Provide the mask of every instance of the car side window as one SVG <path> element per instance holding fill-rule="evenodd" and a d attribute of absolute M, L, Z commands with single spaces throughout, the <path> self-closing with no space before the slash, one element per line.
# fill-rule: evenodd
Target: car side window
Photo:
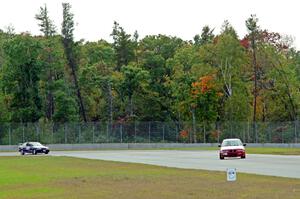
<path fill-rule="evenodd" d="M 25 145 L 30 147 L 33 146 L 32 144 L 28 143 Z"/>

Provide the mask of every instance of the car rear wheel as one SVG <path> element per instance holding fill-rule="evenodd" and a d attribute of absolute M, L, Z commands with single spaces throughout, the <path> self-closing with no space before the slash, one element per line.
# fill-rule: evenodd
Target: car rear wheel
<path fill-rule="evenodd" d="M 38 154 L 37 153 L 36 149 L 33 149 L 32 154 L 34 155 Z"/>
<path fill-rule="evenodd" d="M 46 151 L 45 154 L 48 154 L 49 152 L 50 151 Z"/>
<path fill-rule="evenodd" d="M 25 155 L 25 153 L 22 149 L 21 151 L 21 155 Z"/>

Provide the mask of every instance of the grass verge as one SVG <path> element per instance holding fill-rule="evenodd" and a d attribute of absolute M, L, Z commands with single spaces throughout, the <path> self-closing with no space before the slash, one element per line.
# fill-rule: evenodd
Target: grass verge
<path fill-rule="evenodd" d="M 247 154 L 262 154 L 279 155 L 300 155 L 300 148 L 273 148 L 259 147 L 246 147 L 246 150 Z M 161 148 L 161 150 L 219 150 L 219 148 L 217 147 L 196 147 L 192 148 Z"/>
<path fill-rule="evenodd" d="M 201 198 L 205 199 L 250 198 L 262 199 L 269 198 L 300 198 L 300 179 L 294 179 L 246 174 L 238 173 L 237 182 L 226 182 L 226 176 L 225 172 L 218 172 L 169 168 L 139 164 L 122 163 L 105 161 L 81 159 L 65 157 L 37 156 L 23 156 L 21 157 L 0 157 L 0 198 L 90 198 L 113 199 L 117 198 L 128 199 L 148 199 L 152 198 L 175 199 L 195 199 Z"/>

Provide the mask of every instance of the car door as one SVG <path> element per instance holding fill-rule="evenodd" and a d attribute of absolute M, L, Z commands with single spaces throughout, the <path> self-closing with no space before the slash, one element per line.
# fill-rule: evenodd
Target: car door
<path fill-rule="evenodd" d="M 27 152 L 31 152 L 32 145 L 30 143 L 26 143 L 25 151 Z"/>

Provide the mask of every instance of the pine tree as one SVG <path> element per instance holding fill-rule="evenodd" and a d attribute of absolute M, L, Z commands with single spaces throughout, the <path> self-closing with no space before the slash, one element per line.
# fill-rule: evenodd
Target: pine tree
<path fill-rule="evenodd" d="M 76 72 L 77 70 L 77 64 L 76 59 L 74 53 L 74 41 L 73 37 L 74 25 L 73 17 L 74 17 L 73 13 L 70 12 L 71 6 L 69 3 L 64 3 L 62 4 L 63 8 L 63 12 L 62 33 L 62 39 L 69 67 L 70 67 L 71 71 L 71 75 L 73 78 L 75 88 L 79 103 L 80 112 L 83 118 L 84 122 L 87 122 L 87 119 L 83 102 L 77 76 Z"/>
<path fill-rule="evenodd" d="M 46 117 L 50 120 L 51 120 L 54 113 L 54 98 L 52 90 L 48 88 L 52 88 L 54 76 L 53 63 L 53 57 L 50 51 L 48 51 L 46 57 L 45 63 L 46 61 L 47 85 L 48 90 L 47 88 L 46 94 L 47 92 L 46 103 Z M 43 32 L 43 33 L 46 40 L 46 45 L 47 49 L 52 49 L 53 42 L 51 41 L 51 37 L 52 37 L 56 34 L 55 26 L 52 20 L 51 21 L 48 15 L 48 11 L 46 5 L 44 7 L 40 7 L 40 12 L 34 17 L 39 21 L 40 31 Z"/>
<path fill-rule="evenodd" d="M 40 11 L 39 14 L 38 14 L 34 17 L 39 21 L 40 31 L 43 32 L 45 37 L 49 37 L 54 35 L 56 32 L 56 28 L 52 20 L 51 21 L 48 15 L 48 12 L 47 7 L 45 4 L 44 7 L 40 7 Z"/>
<path fill-rule="evenodd" d="M 246 22 L 246 26 L 248 30 L 250 35 L 250 39 L 252 51 L 252 64 L 254 72 L 254 88 L 253 93 L 254 97 L 253 104 L 253 125 L 254 132 L 256 136 L 256 140 L 257 142 L 256 125 L 256 121 L 257 103 L 258 92 L 257 79 L 257 74 L 258 70 L 256 58 L 256 50 L 257 42 L 256 42 L 258 35 L 259 26 L 257 25 L 258 19 L 255 15 L 251 15 L 251 16 Z"/>

